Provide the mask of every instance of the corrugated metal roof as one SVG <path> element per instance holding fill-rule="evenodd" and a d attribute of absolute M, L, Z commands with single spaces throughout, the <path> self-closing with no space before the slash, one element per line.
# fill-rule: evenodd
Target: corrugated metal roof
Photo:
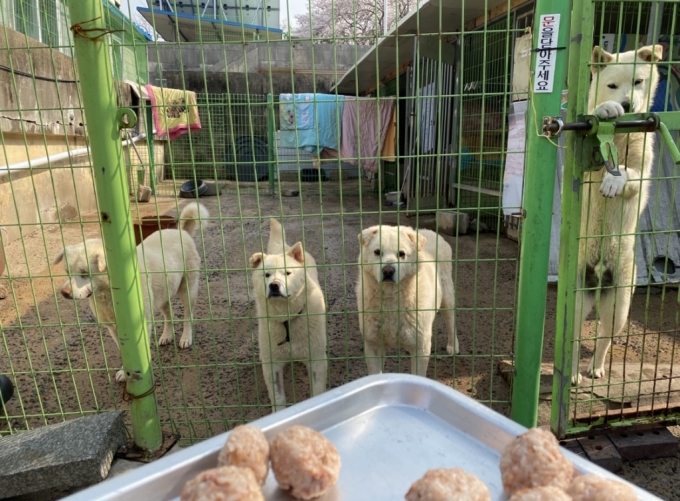
<path fill-rule="evenodd" d="M 283 32 L 280 28 L 267 27 L 203 17 L 199 17 L 179 12 L 174 12 L 138 7 L 138 11 L 155 29 L 166 41 L 176 41 L 176 34 L 179 33 L 180 41 L 192 42 L 200 41 L 201 35 L 204 39 L 221 40 L 225 37 L 259 33 L 264 39 L 278 40 L 282 39 Z"/>
<path fill-rule="evenodd" d="M 439 33 L 462 31 L 465 24 L 482 16 L 487 12 L 503 4 L 507 4 L 507 0 L 481 0 L 477 1 L 463 0 L 430 0 L 421 4 L 419 8 L 400 21 L 398 25 L 369 52 L 360 59 L 336 84 L 337 91 L 342 94 L 364 94 L 366 90 L 377 87 L 382 80 L 389 76 L 396 76 L 402 67 L 413 59 L 415 34 L 434 36 L 428 37 L 431 41 Z"/>

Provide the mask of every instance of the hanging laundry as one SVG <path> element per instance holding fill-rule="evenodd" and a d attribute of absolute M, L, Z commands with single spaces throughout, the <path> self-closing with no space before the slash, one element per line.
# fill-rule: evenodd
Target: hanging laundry
<path fill-rule="evenodd" d="M 309 94 L 281 94 L 279 115 L 281 132 L 279 146 L 286 148 L 298 148 L 309 152 L 318 157 L 324 148 L 339 150 L 340 122 L 343 116 L 344 96 L 307 93 Z"/>
<path fill-rule="evenodd" d="M 280 130 L 284 131 L 307 130 L 314 130 L 314 94 L 280 94 Z"/>
<path fill-rule="evenodd" d="M 358 99 L 346 98 L 343 114 L 342 127 L 341 156 L 344 161 L 368 171 L 373 172 L 378 171 L 379 158 L 390 124 L 390 120 L 395 104 L 393 99 Z"/>
<path fill-rule="evenodd" d="M 397 107 L 394 106 L 386 134 L 381 152 L 381 160 L 389 162 L 394 162 L 396 153 L 396 115 Z"/>
<path fill-rule="evenodd" d="M 146 85 L 146 89 L 151 103 L 155 129 L 158 137 L 167 136 L 169 140 L 173 140 L 179 136 L 185 134 L 190 130 L 200 130 L 201 126 L 195 92 L 176 89 L 169 89 Z"/>

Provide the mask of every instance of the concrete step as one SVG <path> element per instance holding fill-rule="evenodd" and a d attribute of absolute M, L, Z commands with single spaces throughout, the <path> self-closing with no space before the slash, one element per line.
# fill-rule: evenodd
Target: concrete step
<path fill-rule="evenodd" d="M 64 491 L 72 488 L 89 486 L 107 478 L 116 450 L 127 441 L 122 410 L 89 416 L 28 431 L 0 439 L 0 500 L 23 495 L 48 491 Z"/>

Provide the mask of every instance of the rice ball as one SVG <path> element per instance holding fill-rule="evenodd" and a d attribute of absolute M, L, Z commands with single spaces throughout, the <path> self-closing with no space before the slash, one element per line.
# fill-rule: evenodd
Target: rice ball
<path fill-rule="evenodd" d="M 489 490 L 479 478 L 461 469 L 448 469 L 441 468 L 428 470 L 420 479 L 413 483 L 405 497 L 406 501 L 491 501 Z"/>
<path fill-rule="evenodd" d="M 260 429 L 252 426 L 237 426 L 231 432 L 222 450 L 220 451 L 217 462 L 218 466 L 227 466 L 229 465 L 250 468 L 253 472 L 257 481 L 261 484 L 265 482 L 269 469 L 269 443 Z"/>
<path fill-rule="evenodd" d="M 508 493 L 512 494 L 521 489 L 545 486 L 552 486 L 565 490 L 570 484 L 574 471 L 572 463 L 565 458 L 556 439 L 550 431 L 538 428 L 533 428 L 511 442 L 506 448 L 501 456 L 500 467 L 504 488 Z"/>
<path fill-rule="evenodd" d="M 280 487 L 299 499 L 307 500 L 320 496 L 329 490 L 338 480 L 341 463 L 339 454 L 335 446 L 321 434 L 307 427 L 295 425 L 279 433 L 272 442 L 270 450 L 270 455 L 273 472 Z"/>
<path fill-rule="evenodd" d="M 567 490 L 573 501 L 637 501 L 638 497 L 634 490 L 629 486 L 621 482 L 611 479 L 603 478 L 593 474 L 581 475 L 574 478 Z"/>
<path fill-rule="evenodd" d="M 224 466 L 204 471 L 185 484 L 180 496 L 180 501 L 264 501 L 263 493 L 251 469 L 234 466 Z"/>
<path fill-rule="evenodd" d="M 561 490 L 553 486 L 544 486 L 528 489 L 522 489 L 516 492 L 508 501 L 572 501 L 571 497 Z"/>

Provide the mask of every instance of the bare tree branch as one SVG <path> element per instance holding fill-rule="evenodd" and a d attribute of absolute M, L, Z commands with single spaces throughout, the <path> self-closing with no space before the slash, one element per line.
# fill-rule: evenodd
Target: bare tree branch
<path fill-rule="evenodd" d="M 311 0 L 311 13 L 309 5 L 306 13 L 295 15 L 295 24 L 291 29 L 292 36 L 303 38 L 313 38 L 315 43 L 326 43 L 368 45 L 376 44 L 379 37 L 383 35 L 385 19 L 387 23 L 388 30 L 393 28 L 397 22 L 416 6 L 418 0 L 387 0 L 387 17 L 384 12 L 384 0 Z"/>

